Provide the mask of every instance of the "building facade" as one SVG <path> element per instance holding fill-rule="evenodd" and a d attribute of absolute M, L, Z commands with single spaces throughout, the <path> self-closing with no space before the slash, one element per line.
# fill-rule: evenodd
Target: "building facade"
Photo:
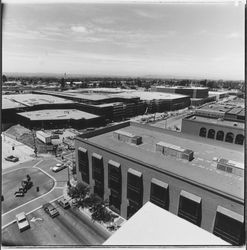
<path fill-rule="evenodd" d="M 123 123 L 114 127 L 110 127 L 77 137 L 75 142 L 76 152 L 77 177 L 79 181 L 86 183 L 91 187 L 91 191 L 104 199 L 108 199 L 111 208 L 125 218 L 129 218 L 142 207 L 145 203 L 149 201 L 194 224 L 214 234 L 235 245 L 243 244 L 244 236 L 244 202 L 243 181 L 242 177 L 229 176 L 223 171 L 218 170 L 214 162 L 206 163 L 211 157 L 215 156 L 214 152 L 209 153 L 210 157 L 202 160 L 203 155 L 195 151 L 201 147 L 196 140 L 191 143 L 191 138 L 180 139 L 183 136 L 160 129 L 133 123 Z M 164 145 L 170 150 L 161 149 L 160 139 L 171 141 L 181 140 L 181 144 L 193 146 L 193 150 L 187 151 L 175 146 Z M 232 156 L 229 149 L 222 149 L 221 153 L 227 157 L 244 156 L 235 149 Z M 179 152 L 189 153 L 190 157 L 184 158 Z M 209 150 L 209 145 L 203 145 L 204 150 Z M 138 142 L 135 136 L 141 136 L 142 140 Z M 121 136 L 112 135 L 117 133 L 120 128 Z M 123 138 L 123 129 L 128 138 Z M 216 143 L 216 148 L 221 147 Z M 226 226 L 227 222 L 232 227 Z M 231 179 L 232 185 L 228 184 Z M 194 155 L 190 155 L 194 150 Z"/>

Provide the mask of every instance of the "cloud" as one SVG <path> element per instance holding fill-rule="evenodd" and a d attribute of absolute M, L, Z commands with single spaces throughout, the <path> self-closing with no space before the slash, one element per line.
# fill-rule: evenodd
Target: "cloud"
<path fill-rule="evenodd" d="M 240 36 L 242 35 L 236 32 L 233 32 L 228 34 L 227 33 L 226 38 L 230 39 L 234 39 L 242 37 Z"/>
<path fill-rule="evenodd" d="M 88 33 L 89 32 L 87 28 L 83 26 L 72 26 L 71 29 L 72 31 L 80 33 Z"/>

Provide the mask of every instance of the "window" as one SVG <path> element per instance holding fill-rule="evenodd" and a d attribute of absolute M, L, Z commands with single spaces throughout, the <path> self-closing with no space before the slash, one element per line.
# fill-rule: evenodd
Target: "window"
<path fill-rule="evenodd" d="M 204 137 L 206 137 L 207 132 L 206 127 L 205 129 L 204 127 L 200 129 L 200 131 L 199 136 Z"/>
<path fill-rule="evenodd" d="M 215 130 L 213 129 L 209 129 L 208 134 L 208 136 L 207 137 L 211 139 L 214 139 L 215 137 Z"/>
<path fill-rule="evenodd" d="M 115 190 L 111 190 L 111 193 L 109 197 L 109 204 L 110 208 L 113 207 L 113 211 L 118 212 L 116 213 L 120 214 L 121 206 L 121 197 L 119 193 L 114 191 Z"/>
<path fill-rule="evenodd" d="M 222 131 L 218 131 L 216 136 L 216 140 L 223 141 L 224 137 L 224 132 Z"/>
<path fill-rule="evenodd" d="M 143 191 L 142 174 L 139 172 L 135 170 L 130 168 L 128 171 L 127 182 L 127 199 L 128 199 L 136 203 L 141 206 L 142 206 Z"/>
<path fill-rule="evenodd" d="M 114 207 L 114 209 L 112 209 L 118 213 L 120 213 L 121 204 L 122 188 L 122 184 L 121 169 L 120 164 L 111 160 L 108 163 L 108 187 L 110 188 L 111 192 L 111 194 L 109 198 L 109 205 Z"/>
<path fill-rule="evenodd" d="M 138 211 L 141 207 L 140 205 L 134 202 L 130 201 L 129 202 L 129 206 L 127 208 L 127 219 L 128 219 Z"/>
<path fill-rule="evenodd" d="M 225 141 L 231 143 L 233 143 L 234 137 L 233 133 L 230 132 L 226 134 L 226 136 Z"/>
<path fill-rule="evenodd" d="M 81 172 L 81 176 L 82 180 L 83 181 L 89 184 L 89 170 L 88 157 L 87 150 L 85 148 L 79 147 L 78 150 L 78 159 L 79 171 Z"/>
<path fill-rule="evenodd" d="M 243 145 L 244 137 L 242 134 L 238 134 L 236 137 L 235 142 L 235 144 Z"/>
<path fill-rule="evenodd" d="M 213 233 L 219 237 L 234 245 L 242 245 L 244 242 L 244 218 L 243 216 L 225 208 L 220 206 L 217 207 Z"/>
<path fill-rule="evenodd" d="M 95 153 L 93 153 L 92 158 L 92 171 L 93 179 L 95 180 L 94 193 L 98 195 L 99 195 L 102 199 L 104 195 L 104 173 L 103 158 L 102 156 Z"/>
<path fill-rule="evenodd" d="M 200 226 L 201 222 L 201 198 L 195 195 L 182 190 L 180 194 L 178 216 L 187 220 L 199 226 Z"/>
<path fill-rule="evenodd" d="M 168 210 L 169 204 L 169 197 L 168 184 L 165 183 L 158 180 L 154 178 L 153 178 L 151 182 L 150 200 L 152 203 L 156 204 L 156 205 Z"/>

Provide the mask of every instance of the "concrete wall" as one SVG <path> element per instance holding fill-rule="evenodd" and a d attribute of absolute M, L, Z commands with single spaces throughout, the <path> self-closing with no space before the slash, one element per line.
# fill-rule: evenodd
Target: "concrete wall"
<path fill-rule="evenodd" d="M 103 156 L 104 172 L 105 179 L 104 196 L 105 200 L 109 198 L 108 180 L 108 161 L 111 160 L 115 161 L 121 164 L 122 184 L 122 195 L 121 216 L 127 219 L 127 208 L 128 204 L 127 195 L 127 172 L 129 168 L 135 169 L 143 174 L 143 203 L 144 205 L 150 198 L 151 178 L 155 178 L 169 184 L 169 211 L 174 214 L 178 214 L 179 197 L 181 190 L 185 190 L 202 198 L 202 214 L 201 227 L 207 231 L 212 232 L 216 213 L 217 206 L 220 205 L 242 215 L 244 214 L 244 202 L 232 197 L 227 197 L 220 193 L 206 188 L 202 186 L 165 173 L 160 170 L 141 162 L 136 161 L 123 156 L 119 153 L 115 153 L 86 141 L 78 140 L 75 141 L 75 148 L 82 147 L 88 149 L 89 164 L 90 186 L 93 187 L 94 183 L 92 176 L 92 155 L 94 152 Z M 76 160 L 78 181 L 82 181 L 80 172 L 78 170 L 78 153 L 76 153 Z"/>

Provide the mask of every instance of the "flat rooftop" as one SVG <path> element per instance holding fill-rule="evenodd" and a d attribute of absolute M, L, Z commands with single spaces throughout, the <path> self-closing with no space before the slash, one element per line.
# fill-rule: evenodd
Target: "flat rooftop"
<path fill-rule="evenodd" d="M 181 86 L 153 86 L 157 88 L 170 89 L 191 89 L 195 90 L 193 89 L 204 90 L 208 90 L 208 88 L 206 87 L 198 87 L 194 86 L 193 88 L 193 86 L 189 87 Z"/>
<path fill-rule="evenodd" d="M 207 231 L 161 208 L 150 202 L 148 202 L 140 209 L 127 221 L 107 240 L 102 245 L 147 245 L 145 246 L 156 245 L 164 246 L 173 245 L 212 245 L 220 245 L 225 246 L 230 244 L 222 239 Z"/>
<path fill-rule="evenodd" d="M 209 91 L 209 93 L 208 91 L 209 95 L 218 95 L 225 94 L 229 94 L 229 91 Z"/>
<path fill-rule="evenodd" d="M 226 145 L 213 140 L 203 140 L 194 136 L 191 136 L 176 132 L 172 132 L 164 129 L 161 133 L 160 130 L 148 126 L 140 127 L 131 122 L 131 125 L 123 128 L 120 130 L 142 137 L 143 144 L 135 145 L 120 141 L 113 137 L 113 131 L 89 138 L 86 140 L 96 145 L 127 157 L 137 160 L 145 165 L 148 164 L 160 170 L 164 170 L 164 172 L 169 172 L 179 176 L 185 178 L 203 185 L 228 194 L 240 199 L 244 199 L 244 185 L 243 178 L 238 176 L 232 175 L 216 169 L 217 163 L 213 160 L 216 158 L 223 158 L 244 164 L 244 148 L 237 145 Z M 165 156 L 158 152 L 156 152 L 156 144 L 161 141 L 195 151 L 194 152 L 194 158 L 192 161 L 188 161 L 170 156 Z"/>
<path fill-rule="evenodd" d="M 141 91 L 129 91 L 127 92 L 113 95 L 115 96 L 124 97 L 138 97 L 142 100 L 170 100 L 184 98 L 188 98 L 188 96 L 186 95 L 177 94 L 165 93 L 159 92 Z"/>
<path fill-rule="evenodd" d="M 50 110 L 37 110 L 39 111 L 22 112 L 17 114 L 20 115 L 29 119 L 33 121 L 38 120 L 64 120 L 68 119 L 79 120 L 83 119 L 88 120 L 96 118 L 100 117 L 99 116 L 89 113 L 74 109 L 57 109 L 52 110 L 48 109 Z"/>
<path fill-rule="evenodd" d="M 165 93 L 157 92 L 129 90 L 124 90 L 119 93 L 120 92 L 114 93 L 113 94 L 113 90 L 110 90 L 111 93 L 106 93 L 103 91 L 101 92 L 99 87 L 99 89 L 96 93 L 92 92 L 85 93 L 85 92 L 81 93 L 69 91 L 69 92 L 54 92 L 41 91 L 41 92 L 53 95 L 53 94 L 58 95 L 62 97 L 72 97 L 80 99 L 96 101 L 100 101 L 107 100 L 115 98 L 134 99 L 138 98 L 142 100 L 170 100 L 184 98 L 189 96 L 178 94 Z M 97 89 L 98 88 L 94 89 L 91 89 L 96 91 Z M 84 90 L 86 91 L 91 90 L 89 89 Z"/>
<path fill-rule="evenodd" d="M 34 94 L 18 94 L 14 95 L 6 95 L 2 100 L 2 109 L 11 109 L 21 107 L 29 107 L 37 105 L 46 104 L 60 104 L 73 103 L 72 101 L 57 97 L 51 96 L 52 95 Z"/>
<path fill-rule="evenodd" d="M 224 120 L 220 120 L 206 117 L 196 116 L 195 114 L 195 116 L 184 118 L 188 120 L 192 120 L 196 122 L 203 122 L 205 123 L 218 125 L 228 127 L 234 128 L 238 128 L 244 130 L 245 126 L 245 124 L 241 122 L 232 121 Z"/>

